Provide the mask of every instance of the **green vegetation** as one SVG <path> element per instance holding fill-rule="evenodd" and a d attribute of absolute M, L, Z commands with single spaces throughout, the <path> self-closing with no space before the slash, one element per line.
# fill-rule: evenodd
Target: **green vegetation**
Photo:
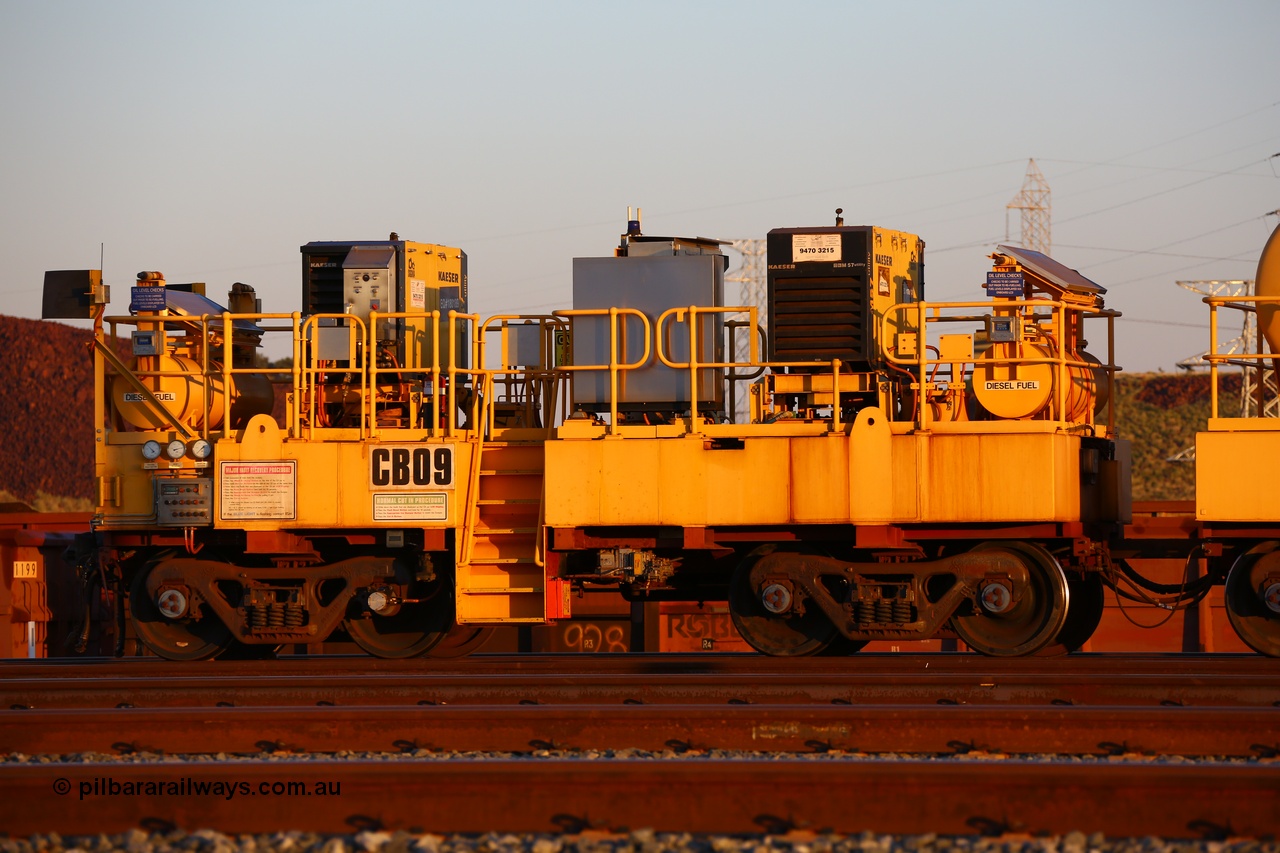
<path fill-rule="evenodd" d="M 1133 461 L 1133 500 L 1192 500 L 1195 495 L 1195 464 L 1189 461 L 1169 462 L 1169 458 L 1193 446 L 1196 432 L 1205 428 L 1210 412 L 1208 374 L 1155 374 L 1119 374 L 1116 381 L 1116 423 L 1120 435 L 1132 441 Z M 1233 416 L 1239 413 L 1239 374 L 1223 376 L 1220 388 L 1220 415 Z"/>

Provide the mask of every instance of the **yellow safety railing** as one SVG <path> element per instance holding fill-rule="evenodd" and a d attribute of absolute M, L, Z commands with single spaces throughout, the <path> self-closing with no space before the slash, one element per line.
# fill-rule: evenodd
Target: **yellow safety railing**
<path fill-rule="evenodd" d="M 1264 362 L 1269 359 L 1280 359 L 1280 353 L 1262 353 L 1262 337 L 1258 336 L 1258 353 L 1218 353 L 1219 342 L 1218 325 L 1220 307 L 1256 314 L 1259 306 L 1280 305 L 1280 296 L 1208 296 L 1201 300 L 1210 307 L 1210 342 L 1208 352 L 1201 357 L 1210 365 L 1210 418 L 1219 418 L 1219 380 L 1220 366 L 1227 365 L 1257 370 L 1261 373 L 1266 370 Z M 1259 411 L 1263 408 L 1260 400 Z"/>
<path fill-rule="evenodd" d="M 765 371 L 793 367 L 813 368 L 830 364 L 833 378 L 833 400 L 839 401 L 842 360 L 838 359 L 828 361 L 766 361 L 760 358 L 759 344 L 768 342 L 758 323 L 758 309 L 754 306 L 707 307 L 689 306 L 670 309 L 660 315 L 656 323 L 657 357 L 666 367 L 689 371 L 691 383 L 691 416 L 689 429 L 693 430 L 697 421 L 696 402 L 698 398 L 698 372 L 709 369 L 732 369 L 746 366 L 753 369 L 750 379 L 760 375 Z M 734 320 L 726 322 L 725 326 L 746 327 L 751 330 L 751 343 L 749 347 L 749 361 L 698 362 L 699 343 L 697 318 L 704 315 L 745 313 L 749 316 L 746 322 Z M 677 363 L 668 357 L 664 343 L 667 320 L 672 317 L 678 322 L 686 323 L 690 342 L 690 361 Z M 839 404 L 833 406 L 832 431 L 842 431 L 842 415 Z"/>
<path fill-rule="evenodd" d="M 101 317 L 108 331 L 95 339 L 95 353 L 109 369 L 102 372 L 102 386 L 96 393 L 101 398 L 106 398 L 108 382 L 119 377 L 141 395 L 151 414 L 160 422 L 153 431 L 172 430 L 189 439 L 198 435 L 206 439 L 220 435 L 230 429 L 232 395 L 224 392 L 235 383 L 229 378 L 235 373 L 253 373 L 266 375 L 295 373 L 294 368 L 232 368 L 232 353 L 235 347 L 235 321 L 249 321 L 255 324 L 254 333 L 298 331 L 299 314 L 224 314 L 215 315 L 137 315 Z M 200 371 L 131 369 L 118 354 L 118 348 L 128 341 L 119 334 L 121 326 L 156 331 L 159 339 L 173 345 L 155 355 L 140 358 L 158 358 L 163 355 L 198 358 Z M 173 378 L 200 385 L 203 405 L 198 427 L 192 428 L 173 415 L 143 382 L 145 378 Z M 213 401 L 219 379 L 223 389 L 221 429 L 210 429 Z M 259 325 L 265 320 L 289 320 L 291 325 L 274 327 Z M 215 344 L 223 359 L 223 364 L 217 364 L 211 357 L 215 351 Z M 179 329 L 178 334 L 170 335 L 172 329 Z M 294 364 L 298 363 L 296 350 Z"/>
<path fill-rule="evenodd" d="M 567 320 L 572 328 L 572 319 L 576 317 L 607 316 L 609 320 L 609 360 L 607 364 L 583 364 L 561 365 L 556 369 L 571 372 L 608 370 L 610 385 L 610 420 L 607 431 L 614 434 L 618 426 L 618 400 L 619 376 L 624 372 L 641 368 L 648 362 L 652 353 L 651 339 L 652 327 L 648 318 L 642 311 L 636 309 L 611 307 L 607 309 L 574 309 L 553 312 L 553 317 Z M 619 332 L 621 327 L 618 319 L 629 316 L 639 319 L 643 327 L 643 354 L 636 362 L 628 363 L 619 361 Z"/>
<path fill-rule="evenodd" d="M 556 364 L 556 335 L 569 332 L 569 321 L 552 315 L 532 315 L 498 314 L 490 317 L 477 327 L 474 341 L 476 364 L 486 368 L 493 381 L 493 391 L 486 400 L 489 406 L 488 423 L 491 429 L 496 426 L 497 387 L 502 386 L 505 396 L 503 402 L 519 402 L 529 407 L 537 405 L 541 408 L 542 427 L 549 435 L 557 416 L 557 406 L 565 406 L 560 417 L 568 417 L 569 374 Z M 539 356 L 536 364 L 517 364 L 512 355 L 512 333 L 532 329 L 539 338 Z M 498 362 L 496 368 L 488 364 L 490 336 L 499 335 Z M 540 385 L 546 386 L 547 398 L 542 397 Z"/>
<path fill-rule="evenodd" d="M 288 436 L 323 439 L 329 434 L 318 409 L 335 386 L 322 380 L 325 374 L 342 375 L 341 398 L 352 405 L 358 416 L 351 425 L 333 429 L 338 440 L 357 436 L 362 440 L 378 435 L 379 380 L 389 376 L 419 375 L 431 383 L 397 401 L 409 412 L 421 412 L 412 422 L 423 420 L 430 436 L 457 432 L 458 376 L 481 376 L 485 371 L 457 366 L 457 321 L 475 322 L 476 316 L 449 312 L 448 347 L 450 366 L 446 371 L 440 360 L 440 311 L 424 313 L 371 312 L 369 322 L 348 314 L 293 314 L 141 315 L 103 317 L 95 343 L 95 356 L 103 364 L 97 396 L 110 408 L 108 397 L 111 381 L 126 381 L 156 425 L 149 431 L 175 431 L 185 439 L 218 437 L 230 433 L 236 375 L 262 375 L 275 385 L 277 377 L 285 377 L 294 399 L 285 426 Z M 379 322 L 407 319 L 428 321 L 431 339 L 430 364 L 379 366 L 373 333 Z M 121 337 L 122 326 L 154 331 L 164 346 L 154 358 L 177 355 L 198 363 L 198 369 L 132 369 L 117 351 L 130 337 Z M 292 365 L 285 367 L 235 366 L 235 349 L 245 344 L 245 334 L 256 340 L 282 332 L 291 336 Z M 145 380 L 177 379 L 201 389 L 203 409 L 199 417 L 178 418 L 159 401 Z M 345 358 L 322 360 L 316 357 L 320 329 L 335 329 L 331 334 L 346 338 Z M 221 395 L 220 428 L 211 428 L 214 400 Z M 469 422 L 478 424 L 480 393 L 473 398 Z M 427 413 L 414 408 L 413 393 L 431 410 Z M 253 330 L 235 329 L 239 322 L 253 323 Z M 442 425 L 442 410 L 449 412 Z M 284 324 L 266 325 L 283 319 Z M 440 380 L 447 375 L 447 388 Z"/>
<path fill-rule="evenodd" d="M 367 414 L 369 399 L 366 363 L 370 361 L 369 328 L 360 318 L 341 314 L 311 314 L 302 324 L 300 331 L 302 340 L 312 342 L 311 356 L 300 369 L 300 384 L 296 386 L 295 411 L 301 411 L 301 401 L 305 399 L 308 405 L 308 437 L 314 437 L 318 429 L 325 428 L 317 423 L 326 417 L 322 409 L 317 413 L 317 403 L 325 387 L 318 382 L 322 374 L 341 373 L 345 376 L 356 375 L 358 379 L 359 417 L 359 436 L 362 440 L 369 436 Z M 314 355 L 315 340 L 320 329 L 346 329 L 348 350 L 346 359 L 332 359 L 323 361 L 348 361 L 349 365 L 346 369 L 333 365 L 326 365 Z M 346 325 L 320 325 L 320 320 L 347 320 Z M 347 391 L 344 383 L 342 393 L 345 398 Z"/>
<path fill-rule="evenodd" d="M 460 532 L 461 544 L 458 561 L 460 565 L 467 566 L 472 562 L 475 540 L 475 529 L 479 520 L 480 482 L 484 442 L 483 437 L 487 430 L 487 425 L 479 420 L 486 417 L 489 409 L 476 401 L 477 408 L 473 408 L 475 438 L 468 478 L 468 500 L 463 530 Z M 478 376 L 476 383 L 476 398 L 491 395 L 493 386 L 493 374 L 484 373 Z"/>
<path fill-rule="evenodd" d="M 738 329 L 747 328 L 749 336 L 756 340 L 756 345 L 759 349 L 752 349 L 749 343 L 749 355 L 761 351 L 767 351 L 768 346 L 766 331 L 758 325 L 757 317 L 750 317 L 746 320 L 731 319 L 724 322 L 724 328 L 728 333 L 727 346 L 728 352 L 736 355 L 737 351 L 736 333 Z M 739 382 L 750 381 L 758 378 L 764 374 L 765 366 L 760 364 L 748 365 L 751 369 L 743 373 L 735 369 L 745 366 L 736 362 L 732 367 L 726 369 L 725 378 L 728 382 L 728 399 L 727 411 L 736 412 L 737 404 L 737 387 Z"/>
<path fill-rule="evenodd" d="M 379 374 L 395 374 L 399 376 L 419 374 L 430 377 L 430 393 L 425 387 L 420 391 L 423 404 L 430 400 L 430 421 L 428 428 L 433 436 L 440 430 L 440 407 L 438 403 L 441 386 L 440 341 L 440 311 L 422 313 L 370 311 L 368 327 L 370 331 L 377 329 L 379 321 L 408 320 L 419 321 L 425 319 L 430 321 L 431 361 L 430 366 L 420 365 L 414 366 L 402 365 L 391 368 L 379 368 L 376 356 L 369 363 L 369 387 L 373 390 L 374 398 L 369 420 L 369 435 L 374 438 L 379 431 L 376 400 Z M 446 393 L 446 403 L 452 403 L 452 389 Z M 450 335 L 455 331 L 451 324 Z M 412 333 L 411 328 L 406 334 Z"/>
<path fill-rule="evenodd" d="M 447 371 L 448 383 L 447 394 L 452 396 L 446 430 L 446 434 L 451 436 L 459 431 L 457 420 L 457 402 L 458 376 L 470 377 L 472 391 L 468 415 L 467 429 L 463 430 L 481 436 L 480 421 L 484 399 L 487 395 L 486 380 L 487 372 L 481 367 L 459 368 L 458 363 L 458 340 L 453 332 L 459 320 L 472 324 L 473 329 L 481 320 L 479 315 L 459 312 L 451 310 L 448 314 L 450 333 L 448 340 L 449 366 Z"/>
<path fill-rule="evenodd" d="M 690 378 L 690 430 L 698 419 L 699 383 L 699 371 L 732 368 L 743 365 L 736 362 L 699 361 L 700 344 L 705 346 L 705 341 L 699 341 L 699 316 L 748 313 L 747 326 L 752 331 L 749 335 L 749 363 L 753 366 L 759 366 L 760 359 L 758 333 L 758 309 L 754 306 L 709 307 L 692 305 L 669 309 L 657 318 L 655 329 L 656 355 L 662 364 L 675 370 L 688 370 Z M 669 318 L 674 318 L 677 323 L 687 323 L 689 338 L 689 362 L 674 362 L 667 356 L 665 343 L 668 339 L 666 324 Z M 730 321 L 739 326 L 742 321 Z"/>
<path fill-rule="evenodd" d="M 931 369 L 948 364 L 954 381 L 964 381 L 964 366 L 976 363 L 977 358 L 928 358 L 928 336 L 930 324 L 956 323 L 986 324 L 994 309 L 1007 309 L 1007 316 L 1019 323 L 1030 317 L 1021 309 L 1050 309 L 1059 338 L 1067 326 L 1067 318 L 1073 314 L 1085 319 L 1106 318 L 1108 325 L 1108 357 L 1106 363 L 1096 363 L 1068 357 L 1061 340 L 1049 337 L 1051 356 L 1024 355 L 1024 341 L 1019 331 L 1015 355 L 985 359 L 992 366 L 1047 364 L 1054 368 L 1054 389 L 1051 412 L 1054 421 L 1064 422 L 1069 378 L 1068 368 L 1103 369 L 1107 375 L 1108 398 L 1107 428 L 1114 431 L 1114 373 L 1121 369 L 1114 364 L 1114 320 L 1122 315 L 1116 311 L 1088 308 L 1050 299 L 1008 299 L 995 303 L 990 301 L 920 302 L 896 303 L 888 308 L 880 319 L 880 340 L 887 341 L 895 319 L 897 327 L 915 335 L 917 340 L 915 356 L 900 356 L 886 346 L 884 356 L 887 363 L 913 371 L 913 388 L 917 390 L 920 403 L 916 408 L 914 427 L 920 430 L 928 429 L 930 417 L 926 394 L 936 386 L 930 381 Z M 984 314 L 942 314 L 946 310 L 987 309 Z M 1093 412 L 1090 406 L 1087 422 L 1092 423 Z"/>

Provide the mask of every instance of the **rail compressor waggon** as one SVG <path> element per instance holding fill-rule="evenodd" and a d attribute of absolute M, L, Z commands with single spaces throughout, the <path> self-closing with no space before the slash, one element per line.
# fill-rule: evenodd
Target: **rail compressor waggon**
<path fill-rule="evenodd" d="M 1273 486 L 1280 469 L 1280 423 L 1275 416 L 1280 346 L 1280 229 L 1278 225 L 1262 250 L 1252 295 L 1204 298 L 1210 309 L 1210 344 L 1204 359 L 1210 363 L 1211 415 L 1205 429 L 1197 434 L 1195 448 L 1196 492 L 1194 524 L 1189 527 L 1193 547 L 1206 554 L 1209 568 L 1200 586 L 1224 581 L 1224 603 L 1234 630 L 1247 645 L 1262 654 L 1280 658 L 1280 499 Z M 1221 315 L 1241 312 L 1254 316 L 1256 352 L 1222 353 L 1219 347 Z M 1241 406 L 1242 417 L 1227 417 L 1220 410 L 1222 373 L 1235 369 L 1251 377 L 1255 396 L 1250 407 Z M 1203 595 L 1203 590 L 1180 591 L 1182 599 Z"/>
<path fill-rule="evenodd" d="M 1129 516 L 1129 453 L 1109 407 L 1115 312 L 1104 308 L 1102 287 L 1040 253 L 1002 245 L 994 254 L 983 298 L 941 303 L 925 299 L 924 242 L 912 234 L 871 226 L 784 227 L 768 233 L 768 302 L 763 308 L 725 304 L 725 244 L 714 239 L 646 236 L 637 216 L 609 255 L 573 260 L 573 307 L 543 315 L 469 314 L 466 255 L 457 248 L 400 240 L 310 243 L 302 247 L 302 301 L 297 313 L 263 313 L 250 286 L 235 284 L 225 306 L 154 271 L 138 274 L 127 315 L 107 316 L 109 296 L 97 270 L 47 273 L 45 316 L 94 318 L 96 402 L 92 420 L 98 505 L 85 553 L 128 596 L 131 631 L 163 658 L 188 659 L 348 636 L 371 655 L 401 657 L 462 649 L 489 626 L 543 623 L 571 616 L 576 590 L 613 587 L 630 600 L 728 601 L 736 627 L 751 646 L 771 656 L 850 653 L 869 641 L 955 637 L 986 655 L 1015 655 L 1079 648 L 1100 620 L 1112 543 Z M 1105 362 L 1085 348 L 1089 339 L 1105 342 Z"/>

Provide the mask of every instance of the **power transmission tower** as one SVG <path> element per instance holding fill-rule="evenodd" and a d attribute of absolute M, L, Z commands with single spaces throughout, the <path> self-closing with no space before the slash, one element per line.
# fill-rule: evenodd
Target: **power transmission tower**
<path fill-rule="evenodd" d="M 726 283 L 737 283 L 741 286 L 737 305 L 756 307 L 759 327 L 767 329 L 766 240 L 761 238 L 731 240 L 731 247 L 741 255 L 741 263 L 725 277 Z M 751 341 L 751 331 L 745 327 L 735 329 L 733 361 L 740 364 L 749 362 Z M 731 393 L 735 396 L 734 420 L 739 423 L 746 423 L 749 410 L 749 398 L 744 383 L 734 382 Z M 727 319 L 746 321 L 750 318 L 744 313 L 738 313 Z M 763 360 L 766 354 L 761 350 L 758 357 Z"/>
<path fill-rule="evenodd" d="M 1046 255 L 1051 255 L 1051 206 L 1050 189 L 1043 175 L 1032 158 L 1029 163 L 1021 190 L 1006 206 L 1006 239 L 1009 239 L 1008 214 L 1009 210 L 1020 210 L 1020 241 L 1022 246 Z"/>

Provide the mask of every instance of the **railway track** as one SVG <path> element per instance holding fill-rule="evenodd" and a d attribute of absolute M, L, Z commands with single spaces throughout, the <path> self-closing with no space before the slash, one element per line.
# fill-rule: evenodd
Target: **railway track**
<path fill-rule="evenodd" d="M 464 662 L 371 662 L 367 658 L 218 663 L 193 667 L 153 661 L 0 664 L 0 753 L 0 824 L 11 833 L 113 831 L 144 825 L 254 832 L 286 826 L 341 833 L 364 827 L 452 832 L 651 828 L 684 832 L 839 831 L 975 833 L 1101 831 L 1111 835 L 1220 836 L 1280 834 L 1280 672 L 1270 660 L 1248 656 L 1079 656 L 1049 660 L 995 660 L 962 655 L 883 655 L 830 660 L 781 661 L 753 656 L 484 657 Z M 277 783 L 307 792 L 331 782 L 342 792 L 328 800 L 272 793 Z M 193 792 L 221 784 L 224 797 Z"/>
<path fill-rule="evenodd" d="M 1273 708 L 1108 707 L 997 705 L 922 706 L 918 705 L 831 706 L 827 705 L 590 705 L 562 706 L 388 706 L 33 710 L 0 712 L 0 751 L 11 753 L 309 753 L 349 751 L 496 751 L 637 749 L 678 752 L 728 750 L 810 753 L 923 753 L 953 755 L 976 752 L 1093 755 L 1169 755 L 1273 758 L 1280 754 L 1280 710 Z"/>
<path fill-rule="evenodd" d="M 1280 701 L 1280 669 L 1274 660 L 1252 655 L 1080 655 L 1063 658 L 998 659 L 956 654 L 881 654 L 846 658 L 772 659 L 756 655 L 480 656 L 460 661 L 438 660 L 378 661 L 365 657 L 216 662 L 195 666 L 152 659 L 59 662 L 12 661 L 0 663 L 0 708 L 31 709 L 119 706 L 158 707 L 274 705 L 495 704 L 753 703 L 944 704 L 1002 703 L 1076 705 L 1273 706 Z"/>

